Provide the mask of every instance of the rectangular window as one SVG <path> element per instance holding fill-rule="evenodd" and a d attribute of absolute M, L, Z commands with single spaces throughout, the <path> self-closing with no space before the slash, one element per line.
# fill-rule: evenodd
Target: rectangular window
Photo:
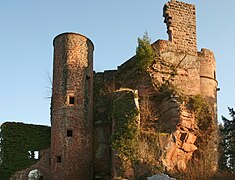
<path fill-rule="evenodd" d="M 33 158 L 33 154 L 32 151 L 28 151 L 29 157 L 31 160 Z"/>
<path fill-rule="evenodd" d="M 34 154 L 34 159 L 38 159 L 37 160 L 40 158 L 39 154 L 40 156 L 39 151 L 35 151 Z"/>
<path fill-rule="evenodd" d="M 186 140 L 187 134 L 188 133 L 182 133 L 180 137 L 180 140 L 183 142 Z"/>
<path fill-rule="evenodd" d="M 61 156 L 57 156 L 56 159 L 57 163 L 61 163 Z"/>
<path fill-rule="evenodd" d="M 71 130 L 67 130 L 67 137 L 72 137 L 73 135 L 73 131 Z"/>
<path fill-rule="evenodd" d="M 28 151 L 29 155 L 30 160 L 31 159 L 35 159 L 38 160 L 40 157 L 39 151 Z"/>
<path fill-rule="evenodd" d="M 69 103 L 70 105 L 74 105 L 75 103 L 75 98 L 73 96 L 69 96 Z"/>
<path fill-rule="evenodd" d="M 86 79 L 89 80 L 90 78 L 90 76 L 86 75 Z"/>
<path fill-rule="evenodd" d="M 70 90 L 68 90 L 67 93 L 67 97 L 66 101 L 68 102 L 66 102 L 68 106 L 74 106 L 75 104 L 75 99 L 76 101 L 74 91 Z"/>

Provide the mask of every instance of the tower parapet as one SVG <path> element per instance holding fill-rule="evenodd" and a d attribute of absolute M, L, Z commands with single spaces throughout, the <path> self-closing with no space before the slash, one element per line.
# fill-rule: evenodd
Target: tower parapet
<path fill-rule="evenodd" d="M 89 39 L 82 35 L 74 33 L 65 33 L 57 36 L 53 41 L 54 49 L 53 90 L 52 88 L 52 106 L 51 113 L 52 117 L 51 122 L 52 126 L 51 131 L 51 179 L 62 179 L 66 180 L 77 179 L 93 179 L 93 164 L 92 160 L 93 154 L 93 101 L 92 103 L 93 95 L 93 51 L 94 47 L 92 43 Z"/>

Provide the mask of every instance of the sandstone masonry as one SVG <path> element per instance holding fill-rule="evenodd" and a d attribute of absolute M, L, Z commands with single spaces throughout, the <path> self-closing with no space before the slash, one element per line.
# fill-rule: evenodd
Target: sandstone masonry
<path fill-rule="evenodd" d="M 81 35 L 73 33 L 66 33 L 58 36 L 54 39 L 54 62 L 53 79 L 52 104 L 51 113 L 52 117 L 51 121 L 52 125 L 51 134 L 52 132 L 51 147 L 51 178 L 56 180 L 61 179 L 92 179 L 93 177 L 92 171 L 93 171 L 93 94 L 93 45 L 91 41 L 85 37 Z"/>
<path fill-rule="evenodd" d="M 158 55 L 165 62 L 155 61 L 147 72 L 140 72 L 136 64 L 136 56 L 131 58 L 115 70 L 93 73 L 93 51 L 94 47 L 91 41 L 84 36 L 76 33 L 66 33 L 58 35 L 54 40 L 54 59 L 51 122 L 52 127 L 51 132 L 50 167 L 50 175 L 44 174 L 46 179 L 80 180 L 89 179 L 104 179 L 121 177 L 131 179 L 141 178 L 146 173 L 150 174 L 166 170 L 172 172 L 179 171 L 183 172 L 187 170 L 189 161 L 200 151 L 198 129 L 196 113 L 190 110 L 187 105 L 174 95 L 166 97 L 162 96 L 160 87 L 167 82 L 177 89 L 182 95 L 190 97 L 199 95 L 204 98 L 211 108 L 213 126 L 212 139 L 208 140 L 207 146 L 210 151 L 211 163 L 207 168 L 215 172 L 217 168 L 217 148 L 216 141 L 217 137 L 216 102 L 217 95 L 216 64 L 213 52 L 207 49 L 197 50 L 195 6 L 187 3 L 172 0 L 165 4 L 163 11 L 169 40 L 158 40 L 151 45 Z M 124 162 L 120 157 L 115 149 L 111 149 L 112 141 L 112 136 L 116 131 L 117 121 L 114 117 L 114 104 L 126 94 L 132 94 L 133 99 L 128 101 L 122 100 L 125 105 L 135 103 L 139 114 L 135 118 L 139 132 L 138 147 L 138 164 L 132 165 L 128 159 Z M 172 79 L 171 70 L 172 66 L 177 70 Z"/>

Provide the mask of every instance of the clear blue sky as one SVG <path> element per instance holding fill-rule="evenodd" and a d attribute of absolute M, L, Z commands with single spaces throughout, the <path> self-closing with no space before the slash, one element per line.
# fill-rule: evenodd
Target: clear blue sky
<path fill-rule="evenodd" d="M 166 27 L 163 22 L 162 9 L 167 0 L 54 0 L 6 0 L 0 2 L 0 80 L 1 84 L 0 89 L 0 123 L 7 121 L 15 121 L 29 123 L 50 125 L 50 100 L 46 97 L 49 97 L 51 84 L 48 80 L 52 73 L 53 50 L 52 41 L 55 36 L 63 32 L 77 32 L 83 34 L 91 39 L 95 45 L 94 60 L 94 67 L 95 71 L 102 71 L 106 69 L 114 69 L 119 65 L 134 55 L 137 44 L 137 38 L 142 36 L 146 29 L 152 41 L 159 39 L 168 39 L 166 32 Z M 216 1 L 214 0 L 185 0 L 185 2 L 191 3 L 196 5 L 197 15 L 197 28 L 198 50 L 205 47 L 214 51 L 217 62 L 217 77 L 221 90 L 218 94 L 219 112 L 219 121 L 221 115 L 228 116 L 227 106 L 235 107 L 235 95 L 234 91 L 235 87 L 234 79 L 235 75 L 235 9 L 235 0 Z"/>

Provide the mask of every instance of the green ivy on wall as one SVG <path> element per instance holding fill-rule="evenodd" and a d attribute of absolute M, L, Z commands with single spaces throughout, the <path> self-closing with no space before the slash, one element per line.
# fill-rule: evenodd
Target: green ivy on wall
<path fill-rule="evenodd" d="M 1 128 L 0 135 L 1 140 L 0 143 L 0 180 L 7 180 L 13 174 L 17 171 L 22 170 L 28 167 L 37 162 L 37 160 L 28 152 L 33 152 L 49 148 L 50 144 L 51 128 L 47 126 L 29 124 L 10 122 L 6 122 L 1 125 L 0 130 Z"/>
<path fill-rule="evenodd" d="M 130 91 L 119 91 L 114 94 L 113 112 L 113 118 L 115 122 L 115 130 L 113 134 L 112 135 L 112 147 L 115 151 L 116 153 L 122 160 L 127 159 L 133 161 L 137 159 L 138 157 L 138 137 L 139 133 L 138 122 L 138 117 L 139 111 L 136 106 L 134 100 L 135 96 L 134 92 Z"/>

